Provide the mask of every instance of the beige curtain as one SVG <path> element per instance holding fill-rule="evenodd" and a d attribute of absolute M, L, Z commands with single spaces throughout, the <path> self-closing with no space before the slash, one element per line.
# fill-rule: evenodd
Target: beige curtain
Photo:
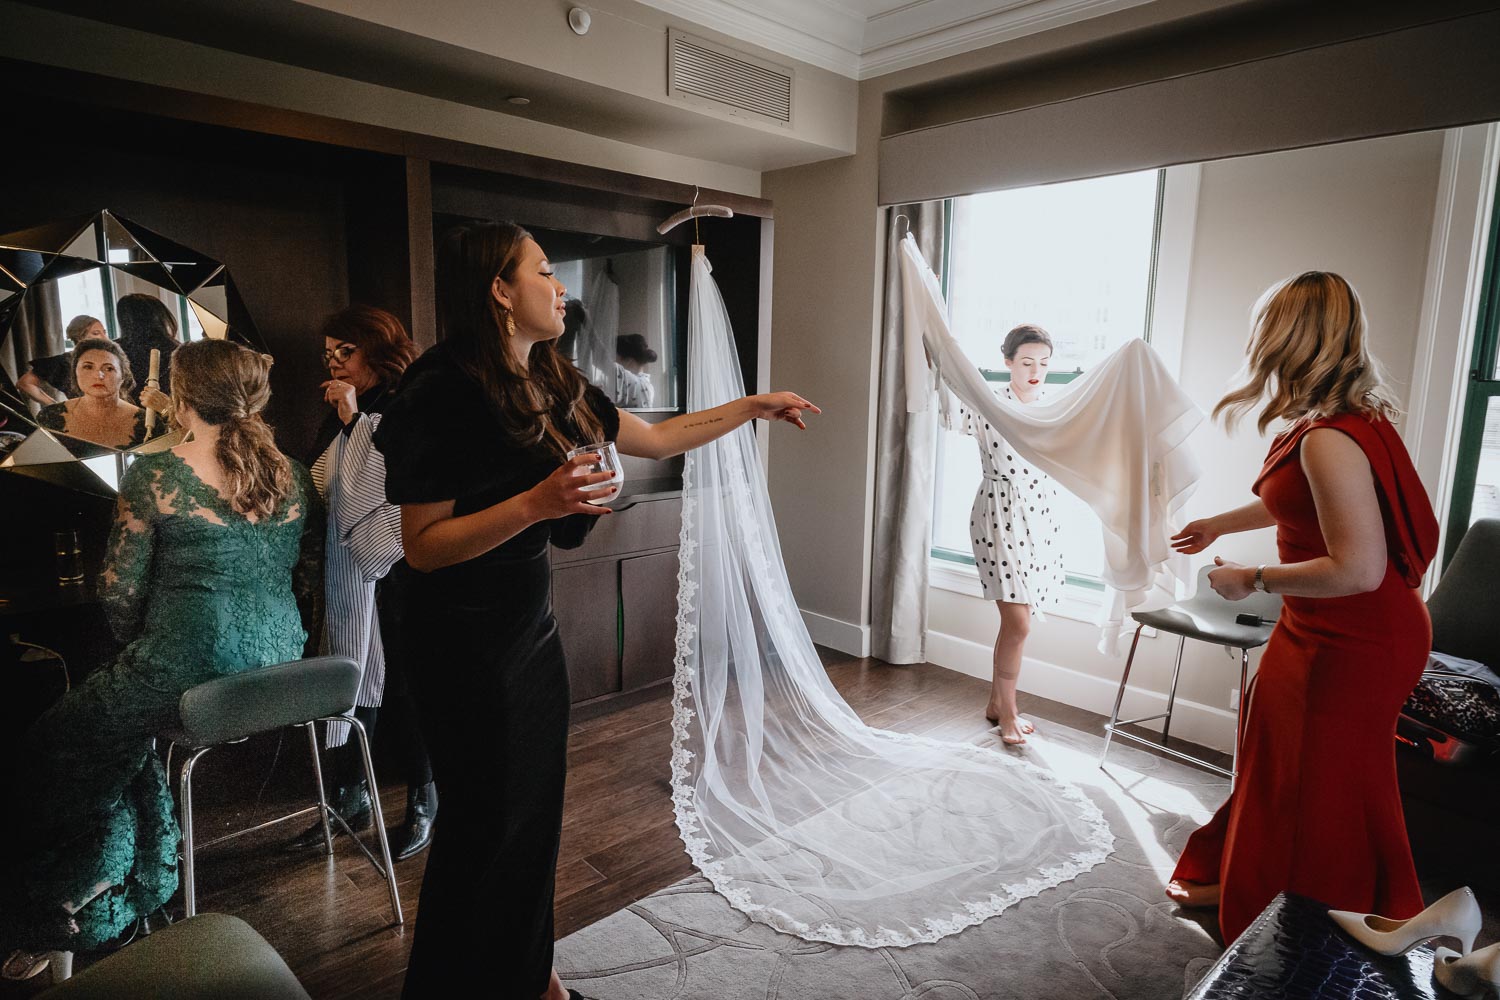
<path fill-rule="evenodd" d="M 894 664 L 924 662 L 937 426 L 933 412 L 908 413 L 902 358 L 904 333 L 900 257 L 900 239 L 910 230 L 927 259 L 945 266 L 945 204 L 936 201 L 898 206 L 888 210 L 886 224 L 886 258 L 877 426 L 876 486 L 873 535 L 871 609 L 873 655 Z"/>

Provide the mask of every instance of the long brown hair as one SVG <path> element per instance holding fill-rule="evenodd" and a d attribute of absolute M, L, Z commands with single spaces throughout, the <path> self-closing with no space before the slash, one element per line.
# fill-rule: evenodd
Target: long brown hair
<path fill-rule="evenodd" d="M 178 332 L 177 319 L 161 299 L 154 295 L 143 293 L 133 293 L 122 296 L 116 303 L 116 316 L 119 323 L 121 339 L 136 340 L 166 339 L 176 341 Z"/>
<path fill-rule="evenodd" d="M 1267 402 L 1256 423 L 1261 434 L 1276 419 L 1324 418 L 1347 412 L 1378 414 L 1392 420 L 1400 415 L 1397 403 L 1386 385 L 1380 366 L 1367 349 L 1365 316 L 1357 293 L 1345 279 L 1331 272 L 1309 271 L 1275 284 L 1257 301 L 1247 350 L 1246 383 L 1224 395 L 1212 413 L 1231 428 L 1263 397 Z"/>
<path fill-rule="evenodd" d="M 521 446 L 542 445 L 561 459 L 576 445 L 596 442 L 604 437 L 603 425 L 583 398 L 589 383 L 551 339 L 533 345 L 525 369 L 518 364 L 506 343 L 508 312 L 491 294 L 495 279 L 512 280 L 529 232 L 510 222 L 495 222 L 458 227 L 447 234 L 437 250 L 437 300 L 439 329 L 456 362 L 480 385 L 506 432 Z M 573 440 L 574 431 L 583 439 Z"/>
<path fill-rule="evenodd" d="M 231 505 L 238 512 L 261 520 L 272 515 L 292 490 L 293 480 L 290 463 L 275 445 L 271 429 L 260 416 L 270 397 L 269 380 L 270 358 L 228 340 L 206 339 L 182 345 L 171 356 L 171 377 L 175 402 L 189 406 L 204 422 L 221 428 L 214 454 L 223 471 Z"/>
<path fill-rule="evenodd" d="M 91 351 L 102 351 L 114 356 L 121 378 L 118 396 L 123 400 L 128 400 L 128 395 L 135 385 L 135 381 L 129 361 L 124 352 L 115 341 L 100 337 L 91 337 L 83 340 L 76 345 L 71 353 L 69 373 L 71 390 L 74 394 L 81 395 L 83 390 L 77 379 L 77 368 L 84 354 Z"/>
<path fill-rule="evenodd" d="M 394 386 L 419 353 L 411 337 L 397 317 L 386 310 L 364 304 L 353 304 L 324 320 L 321 333 L 324 338 L 356 345 L 364 355 L 363 360 L 384 387 Z"/>

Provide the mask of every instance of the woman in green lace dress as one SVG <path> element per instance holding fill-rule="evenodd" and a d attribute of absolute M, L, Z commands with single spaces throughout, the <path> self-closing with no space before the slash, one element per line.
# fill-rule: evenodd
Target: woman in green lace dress
<path fill-rule="evenodd" d="M 90 949 L 116 938 L 166 902 L 176 890 L 179 830 L 163 766 L 151 738 L 174 723 L 182 692 L 214 677 L 299 658 L 313 629 L 324 529 L 308 472 L 280 454 L 260 413 L 269 398 L 267 359 L 233 342 L 208 340 L 185 345 L 171 359 L 176 420 L 191 432 L 191 440 L 167 452 L 139 457 L 123 477 L 100 593 L 114 632 L 126 646 L 115 663 L 97 672 L 55 704 L 30 730 L 19 772 L 23 786 L 13 798 L 20 824 L 0 907 L 5 943 L 32 951 Z M 40 972 L 41 962 L 12 955 L 6 973 Z M 54 976 L 65 972 L 68 956 L 53 955 Z"/>

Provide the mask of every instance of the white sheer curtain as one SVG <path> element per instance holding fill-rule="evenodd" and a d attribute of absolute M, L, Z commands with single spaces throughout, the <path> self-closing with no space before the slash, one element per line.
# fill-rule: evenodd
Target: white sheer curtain
<path fill-rule="evenodd" d="M 1079 790 L 1023 759 L 975 745 L 951 744 L 867 727 L 831 685 L 803 623 L 787 579 L 753 432 L 748 425 L 688 455 L 685 462 L 672 753 L 673 800 L 684 843 L 696 865 L 731 904 L 754 920 L 810 940 L 868 947 L 902 946 L 941 939 L 1086 871 L 1104 860 L 1114 843 L 1102 814 Z M 744 394 L 730 325 L 701 247 L 694 247 L 690 304 L 689 409 L 703 409 Z"/>

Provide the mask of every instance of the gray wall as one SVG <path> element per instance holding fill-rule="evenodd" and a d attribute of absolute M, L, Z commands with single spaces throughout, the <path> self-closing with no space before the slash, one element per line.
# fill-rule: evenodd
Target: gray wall
<path fill-rule="evenodd" d="M 761 193 L 776 204 L 777 220 L 771 372 L 773 385 L 791 387 L 809 396 L 828 411 L 811 434 L 773 434 L 769 478 L 799 606 L 811 613 L 815 636 L 847 649 L 858 648 L 868 621 L 869 544 L 873 483 L 875 371 L 883 251 L 878 217 L 880 136 L 887 125 L 901 122 L 915 93 L 953 81 L 970 81 L 976 92 L 989 88 L 1003 101 L 1007 80 L 1065 62 L 1072 67 L 1069 92 L 1049 94 L 1057 102 L 1117 85 L 1122 77 L 1114 62 L 1129 62 L 1139 83 L 1141 60 L 1117 38 L 1139 28 L 1138 15 L 1125 11 L 861 83 L 856 155 L 843 160 L 765 173 Z M 1289 17 L 1280 27 L 1263 25 L 1235 57 L 1273 56 L 1306 47 L 1308 39 L 1301 22 Z M 1427 91 L 1421 78 L 1408 80 L 1411 103 L 1442 119 L 1446 94 Z M 1184 19 L 1201 18 L 1215 4 L 1161 0 Z M 1344 38 L 1364 33 L 1358 22 L 1341 25 Z M 1320 28 L 1319 45 L 1337 37 Z M 1179 127 L 1191 132 L 1195 122 L 1184 119 Z"/>

